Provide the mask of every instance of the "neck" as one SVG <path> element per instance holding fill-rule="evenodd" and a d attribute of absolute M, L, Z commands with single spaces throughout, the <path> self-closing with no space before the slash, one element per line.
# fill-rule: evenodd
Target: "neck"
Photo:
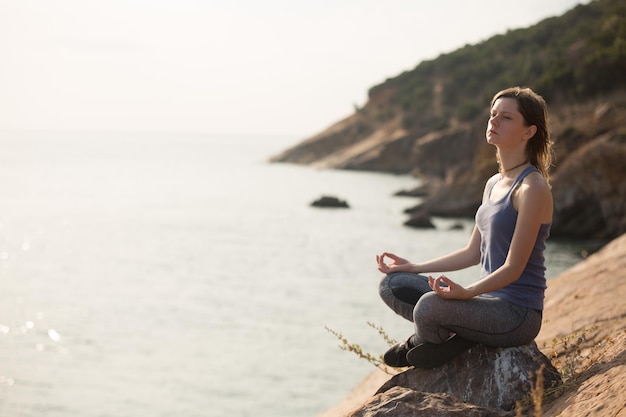
<path fill-rule="evenodd" d="M 501 167 L 502 174 L 505 174 L 514 170 L 528 163 L 528 161 L 526 158 L 524 161 L 512 167 L 508 168 Z"/>

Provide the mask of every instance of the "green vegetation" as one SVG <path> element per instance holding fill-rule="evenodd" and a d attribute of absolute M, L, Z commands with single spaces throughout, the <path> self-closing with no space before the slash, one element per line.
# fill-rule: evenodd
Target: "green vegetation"
<path fill-rule="evenodd" d="M 391 105 L 404 113 L 404 126 L 410 128 L 419 127 L 426 130 L 435 130 L 446 126 L 440 120 L 469 121 L 479 116 L 495 92 L 514 85 L 530 86 L 549 102 L 589 99 L 626 86 L 626 3 L 622 0 L 597 0 L 585 5 L 579 5 L 562 16 L 549 18 L 529 28 L 513 30 L 493 37 L 476 45 L 468 45 L 458 50 L 421 63 L 415 68 L 370 89 L 369 93 L 370 99 L 382 90 L 392 89 L 394 93 Z"/>

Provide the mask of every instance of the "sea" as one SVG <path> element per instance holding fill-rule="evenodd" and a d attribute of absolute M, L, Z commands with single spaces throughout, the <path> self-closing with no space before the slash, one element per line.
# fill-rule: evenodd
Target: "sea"
<path fill-rule="evenodd" d="M 393 196 L 397 191 L 415 188 L 420 180 L 411 176 L 324 169 L 268 162 L 270 157 L 299 142 L 303 138 L 244 135 L 216 135 L 163 133 L 0 131 L 0 417 L 278 417 L 314 417 L 334 405 L 374 369 L 372 364 L 341 348 L 338 334 L 376 356 L 388 347 L 376 328 L 381 326 L 390 337 L 400 340 L 412 333 L 412 325 L 385 308 L 376 291 L 381 275 L 376 269 L 375 255 L 387 250 L 418 261 L 464 246 L 474 225 L 471 219 L 434 219 L 436 229 L 408 229 L 403 210 L 419 203 L 419 199 Z M 580 260 L 576 243 L 551 241 L 547 255 L 549 278 Z M 350 209 L 311 208 L 311 203 L 325 194 L 347 200 Z M 478 269 L 473 268 L 448 275 L 464 284 L 477 278 Z"/>

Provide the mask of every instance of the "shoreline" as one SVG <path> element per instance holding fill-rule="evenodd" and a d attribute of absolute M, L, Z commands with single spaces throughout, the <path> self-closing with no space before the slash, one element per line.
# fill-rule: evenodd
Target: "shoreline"
<path fill-rule="evenodd" d="M 540 332 L 535 340 L 540 350 L 547 355 L 557 350 L 553 341 L 584 329 L 592 329 L 586 354 L 593 354 L 593 346 L 602 341 L 610 341 L 615 337 L 622 339 L 626 338 L 626 249 L 626 233 L 608 243 L 597 252 L 582 260 L 549 281 L 544 306 L 544 323 Z M 581 387 L 575 386 L 549 402 L 544 416 L 569 415 L 582 415 L 587 409 L 590 413 L 596 407 L 626 409 L 626 400 L 621 400 L 626 384 L 626 374 L 615 372 L 620 377 L 613 377 L 610 386 L 588 384 L 582 387 L 587 381 L 581 381 Z M 345 417 L 365 403 L 392 376 L 376 369 L 359 382 L 340 402 L 315 417 Z M 613 356 L 615 364 L 607 368 L 626 367 L 624 343 L 613 343 L 607 358 Z M 598 367 L 597 373 L 607 373 L 606 369 Z M 587 379 L 591 379 L 596 375 L 592 372 Z M 588 400 L 594 396 L 595 400 Z"/>

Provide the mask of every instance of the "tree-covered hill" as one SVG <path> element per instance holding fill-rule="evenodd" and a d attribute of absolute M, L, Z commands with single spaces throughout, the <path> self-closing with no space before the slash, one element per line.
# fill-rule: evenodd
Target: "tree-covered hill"
<path fill-rule="evenodd" d="M 626 86 L 626 3 L 622 0 L 598 0 L 585 5 L 579 5 L 562 16 L 549 18 L 529 28 L 513 30 L 476 45 L 468 45 L 458 50 L 421 63 L 415 68 L 370 89 L 369 95 L 372 99 L 377 93 L 390 88 L 395 92 L 385 111 L 393 110 L 402 113 L 403 127 L 421 130 L 437 130 L 448 126 L 452 123 L 470 121 L 481 113 L 495 92 L 513 85 L 531 86 L 553 105 L 567 101 L 582 101 L 596 97 Z M 440 106 L 432 106 L 440 93 Z M 438 93 L 432 85 L 440 85 Z"/>

